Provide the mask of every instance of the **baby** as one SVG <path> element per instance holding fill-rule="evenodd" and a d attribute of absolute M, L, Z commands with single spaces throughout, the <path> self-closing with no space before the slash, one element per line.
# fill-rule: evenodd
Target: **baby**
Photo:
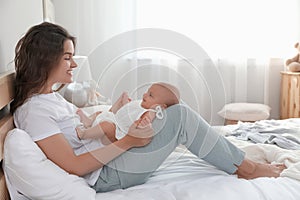
<path fill-rule="evenodd" d="M 77 134 L 80 139 L 95 138 L 100 138 L 104 144 L 106 144 L 117 140 L 123 137 L 127 134 L 129 128 L 133 123 L 137 123 L 137 127 L 142 127 L 147 125 L 152 122 L 155 117 L 159 119 L 164 118 L 162 110 L 168 107 L 179 103 L 180 95 L 179 90 L 174 86 L 170 84 L 161 82 L 159 83 L 155 83 L 151 85 L 146 93 L 144 93 L 142 100 L 131 101 L 131 100 L 125 92 L 118 101 L 116 107 L 112 107 L 110 111 L 99 113 L 99 112 L 92 114 L 90 117 L 86 116 L 80 109 L 76 112 L 80 117 L 80 119 L 83 124 L 84 128 L 80 127 L 76 127 Z"/>

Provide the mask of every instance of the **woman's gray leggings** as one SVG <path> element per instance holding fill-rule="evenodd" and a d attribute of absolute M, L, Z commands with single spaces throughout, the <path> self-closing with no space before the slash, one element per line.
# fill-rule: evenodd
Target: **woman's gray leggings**
<path fill-rule="evenodd" d="M 146 146 L 138 148 L 133 148 L 118 157 L 102 168 L 99 178 L 93 187 L 98 192 L 104 192 L 122 188 L 128 188 L 128 187 L 145 183 L 150 176 L 163 162 L 173 151 L 179 144 L 183 144 L 194 154 L 200 158 L 210 163 L 218 168 L 231 174 L 235 172 L 237 168 L 236 166 L 240 165 L 244 158 L 244 152 L 237 148 L 222 136 L 219 135 L 201 116 L 186 105 L 179 104 L 170 107 L 165 110 L 163 120 L 155 119 L 152 124 L 155 134 L 151 143 Z"/>

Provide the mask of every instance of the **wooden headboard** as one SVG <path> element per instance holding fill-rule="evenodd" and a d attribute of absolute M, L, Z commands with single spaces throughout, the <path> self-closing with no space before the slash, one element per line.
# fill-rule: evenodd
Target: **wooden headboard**
<path fill-rule="evenodd" d="M 14 128 L 12 116 L 9 113 L 9 104 L 13 98 L 14 96 L 14 91 L 13 87 L 14 83 L 15 75 L 14 71 L 7 71 L 9 72 L 0 73 L 0 126 L 0 159 L 1 163 L 0 174 L 0 200 L 10 200 L 9 196 L 5 182 L 5 179 L 2 168 L 3 152 L 4 141 L 7 133 L 10 130 Z"/>

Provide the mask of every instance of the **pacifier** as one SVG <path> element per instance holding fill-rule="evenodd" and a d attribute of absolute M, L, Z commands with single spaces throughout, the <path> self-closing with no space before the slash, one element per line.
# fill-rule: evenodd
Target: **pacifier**
<path fill-rule="evenodd" d="M 160 105 L 158 105 L 154 108 L 156 109 L 146 109 L 149 111 L 155 112 L 156 118 L 159 119 L 163 119 L 164 116 L 163 111 L 163 110 Z"/>
<path fill-rule="evenodd" d="M 157 105 L 155 109 L 156 113 L 156 117 L 159 119 L 163 119 L 164 116 L 163 111 L 161 107 L 161 106 L 158 105 L 158 107 Z"/>

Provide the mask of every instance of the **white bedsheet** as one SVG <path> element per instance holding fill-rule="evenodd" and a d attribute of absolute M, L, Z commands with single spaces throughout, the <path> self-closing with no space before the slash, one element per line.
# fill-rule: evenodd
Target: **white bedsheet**
<path fill-rule="evenodd" d="M 299 180 L 300 182 L 300 150 L 291 150 L 283 149 L 275 145 L 263 144 L 254 144 L 247 142 L 239 140 L 233 137 L 229 137 L 228 139 L 238 147 L 246 152 L 246 157 L 250 158 L 252 160 L 262 163 L 284 163 L 287 168 L 279 175 L 282 177 L 288 177 Z"/>
<path fill-rule="evenodd" d="M 141 199 L 162 200 L 172 200 L 176 199 L 181 200 L 197 200 L 201 199 L 218 200 L 222 199 L 227 200 L 266 200 L 264 199 L 273 200 L 300 200 L 300 181 L 286 177 L 272 178 L 259 178 L 251 180 L 239 179 L 234 175 L 229 175 L 219 170 L 205 162 L 197 158 L 183 148 L 177 148 L 157 171 L 153 175 L 147 183 L 124 190 L 117 190 L 105 193 L 99 193 L 95 196 L 97 200 Z"/>
<path fill-rule="evenodd" d="M 199 159 L 189 152 L 183 147 L 178 147 L 145 184 L 129 188 L 125 190 L 117 190 L 109 192 L 96 194 L 96 200 L 133 200 L 137 199 L 150 200 L 218 200 L 285 200 L 300 200 L 300 182 L 297 178 L 300 180 L 300 165 L 300 151 L 294 151 L 284 150 L 275 146 L 270 147 L 262 145 L 257 149 L 253 144 L 244 141 L 240 141 L 233 138 L 228 138 L 235 144 L 246 151 L 247 156 L 257 161 L 263 162 L 267 161 L 271 162 L 273 161 L 284 162 L 289 168 L 278 178 L 259 178 L 251 180 L 239 179 L 234 175 L 230 175 Z M 262 121 L 257 124 L 261 127 L 271 129 L 275 127 L 277 132 L 281 130 L 290 130 L 284 134 L 292 134 L 300 140 L 300 119 L 291 119 L 289 120 L 270 120 Z M 97 110 L 107 110 L 110 106 L 103 106 L 99 108 L 92 107 L 90 110 L 85 109 L 89 114 Z M 219 129 L 218 131 L 225 135 L 234 128 L 214 127 Z M 276 151 L 272 151 L 275 147 Z"/>

